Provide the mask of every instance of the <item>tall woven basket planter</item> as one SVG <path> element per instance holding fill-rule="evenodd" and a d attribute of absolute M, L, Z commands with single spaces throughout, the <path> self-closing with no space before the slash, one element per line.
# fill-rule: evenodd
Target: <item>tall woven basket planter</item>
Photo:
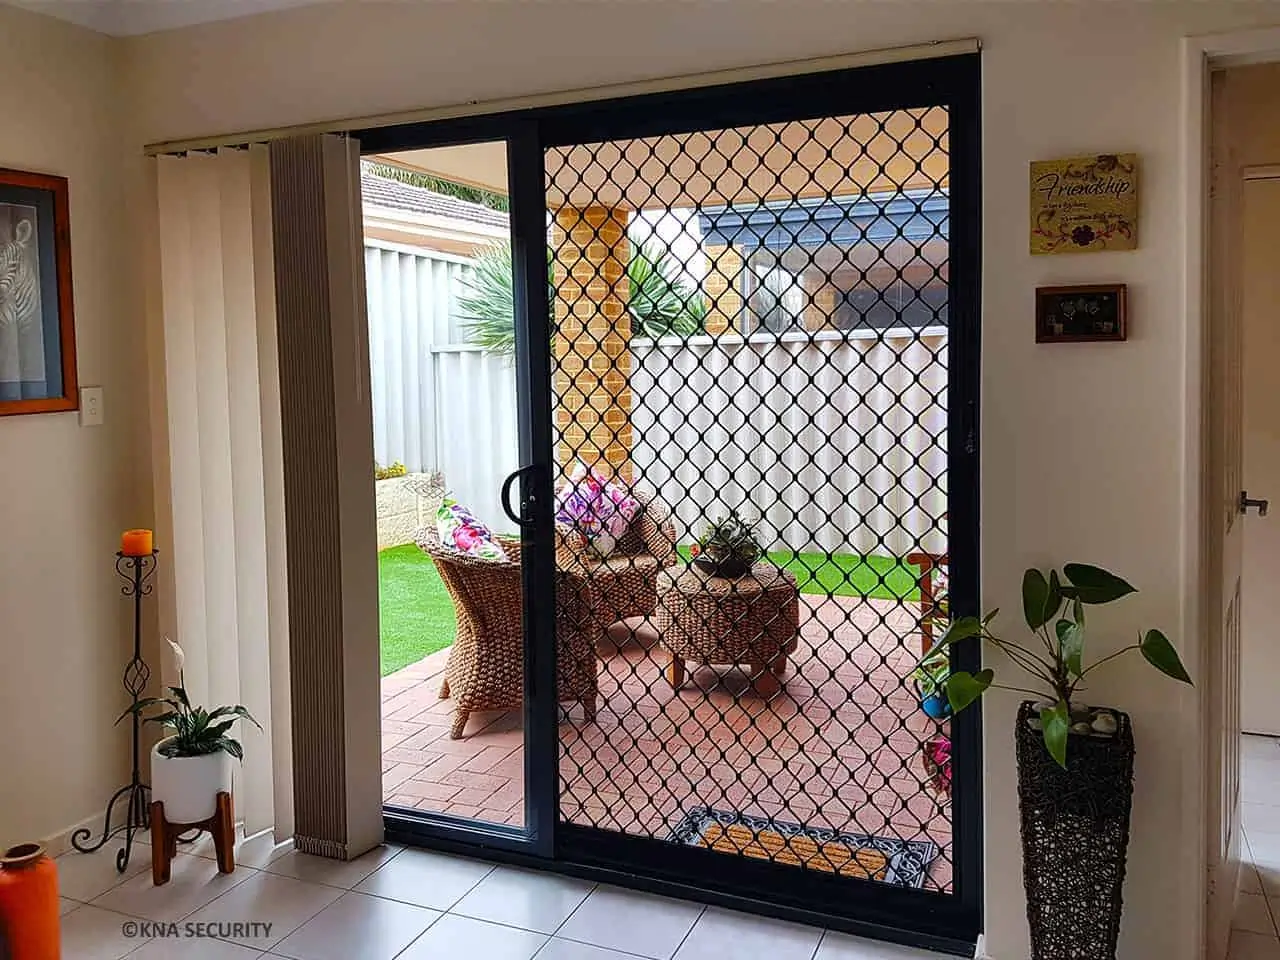
<path fill-rule="evenodd" d="M 1115 736 L 1106 739 L 1072 734 L 1069 738 L 1067 770 L 1062 770 L 1049 754 L 1040 731 L 1028 727 L 1028 719 L 1037 716 L 1030 702 L 1023 702 L 1018 714 L 1016 741 L 1025 887 L 1033 960 L 1115 960 L 1131 814 L 1134 744 L 1128 715 L 1114 710 L 1119 725 Z"/>

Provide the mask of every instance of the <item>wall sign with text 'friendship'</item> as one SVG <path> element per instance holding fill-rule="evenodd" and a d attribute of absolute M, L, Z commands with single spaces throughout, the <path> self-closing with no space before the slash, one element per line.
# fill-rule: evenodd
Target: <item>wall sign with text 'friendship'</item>
<path fill-rule="evenodd" d="M 1047 254 L 1136 249 L 1137 243 L 1139 184 L 1138 156 L 1134 154 L 1104 154 L 1095 156 L 1032 162 L 1030 168 L 1030 253 Z"/>

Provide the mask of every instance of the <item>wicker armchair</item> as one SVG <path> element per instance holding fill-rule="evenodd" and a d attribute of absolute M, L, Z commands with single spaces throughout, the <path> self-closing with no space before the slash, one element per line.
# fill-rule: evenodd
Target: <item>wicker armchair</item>
<path fill-rule="evenodd" d="M 631 494 L 640 504 L 640 509 L 624 535 L 619 538 L 615 551 L 605 560 L 591 551 L 584 536 L 568 526 L 557 523 L 557 565 L 559 569 L 577 574 L 589 581 L 596 589 L 596 617 L 603 627 L 629 617 L 651 615 L 656 607 L 658 572 L 677 563 L 676 534 L 670 510 L 652 495 L 632 489 Z"/>
<path fill-rule="evenodd" d="M 523 704 L 524 654 L 520 540 L 513 538 L 498 538 L 509 559 L 501 561 L 476 558 L 443 546 L 433 524 L 420 529 L 414 541 L 431 557 L 453 601 L 457 618 L 457 634 L 449 654 L 439 697 L 456 700 L 450 738 L 460 740 L 470 714 L 477 710 L 513 709 Z M 596 716 L 597 680 L 596 642 L 599 625 L 593 614 L 596 594 L 590 582 L 572 573 L 557 572 L 556 598 L 558 694 L 560 702 L 581 702 L 587 721 Z"/>

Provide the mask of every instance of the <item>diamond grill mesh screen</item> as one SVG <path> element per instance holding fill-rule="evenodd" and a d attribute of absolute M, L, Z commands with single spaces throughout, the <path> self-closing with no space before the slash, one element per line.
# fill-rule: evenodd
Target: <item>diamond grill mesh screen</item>
<path fill-rule="evenodd" d="M 570 146 L 546 152 L 551 296 L 559 635 L 596 636 L 596 716 L 566 701 L 560 729 L 560 817 L 565 822 L 832 873 L 950 893 L 952 878 L 949 728 L 914 664 L 937 630 L 930 618 L 945 608 L 947 564 L 948 116 L 940 107 Z M 581 676 L 571 644 L 560 642 L 561 672 Z"/>

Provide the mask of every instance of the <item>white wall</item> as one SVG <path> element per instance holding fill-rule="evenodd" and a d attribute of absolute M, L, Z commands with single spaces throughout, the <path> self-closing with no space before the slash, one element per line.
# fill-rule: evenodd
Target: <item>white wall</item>
<path fill-rule="evenodd" d="M 1143 588 L 1140 596 L 1092 618 L 1094 642 L 1104 649 L 1128 641 L 1140 626 L 1159 625 L 1176 637 L 1190 663 L 1198 662 L 1197 637 L 1180 618 L 1180 600 L 1194 585 L 1183 582 L 1182 449 L 1187 437 L 1181 263 L 1184 224 L 1179 191 L 1180 36 L 1280 21 L 1275 2 L 1120 2 L 1089 4 L 900 0 L 892 2 L 658 0 L 642 3 L 496 0 L 472 4 L 336 4 L 128 40 L 130 99 L 139 143 L 840 53 L 933 39 L 978 35 L 984 43 L 983 605 L 1018 610 L 1017 587 L 1023 566 L 1081 560 L 1113 567 Z M 1136 803 L 1120 955 L 1130 960 L 1195 956 L 1199 897 L 1193 847 L 1201 830 L 1186 790 L 1197 727 L 1194 697 L 1131 660 L 1097 682 L 1088 698 L 1132 711 L 1138 743 Z M 1137 252 L 1032 258 L 1027 251 L 1028 162 L 1096 151 L 1139 152 L 1143 163 L 1142 234 Z M 1013 695 L 989 698 L 986 719 L 988 950 L 998 960 L 1026 956 L 1012 751 Z M 1133 307 L 1130 340 L 1123 344 L 1036 346 L 1032 334 L 1033 290 L 1038 284 L 1127 281 Z"/>
<path fill-rule="evenodd" d="M 108 38 L 38 15 L 0 6 L 0 88 L 6 91 L 0 126 L 0 166 L 68 176 L 79 382 L 105 387 L 105 426 L 81 429 L 75 413 L 0 418 L 0 728 L 0 846 L 45 837 L 100 811 L 127 774 L 127 732 L 111 725 L 127 702 L 119 683 L 131 640 L 130 608 L 120 595 L 112 560 L 122 528 L 146 525 L 151 512 L 149 466 L 141 460 L 145 365 L 141 353 L 141 326 L 123 309 L 121 271 L 133 243 L 121 192 L 123 147 L 116 52 Z"/>

